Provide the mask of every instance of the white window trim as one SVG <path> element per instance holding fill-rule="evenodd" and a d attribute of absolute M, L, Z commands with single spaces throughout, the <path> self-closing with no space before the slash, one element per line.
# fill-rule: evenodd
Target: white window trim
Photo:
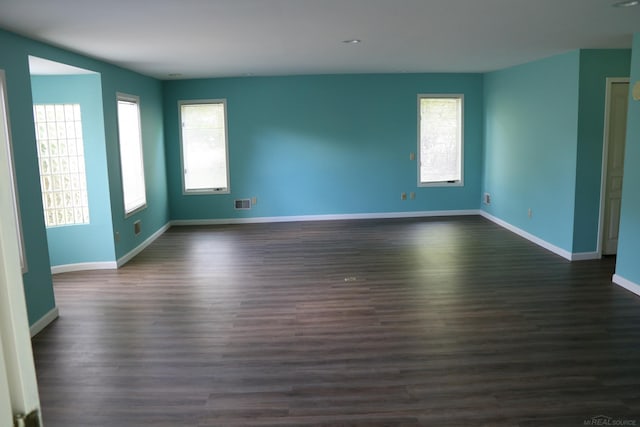
<path fill-rule="evenodd" d="M 464 173 L 465 167 L 464 150 L 465 144 L 464 121 L 464 111 L 465 107 L 464 94 L 418 94 L 417 101 L 417 154 L 417 183 L 418 187 L 464 187 Z M 433 182 L 421 182 L 421 99 L 428 98 L 460 99 L 461 103 L 461 127 L 460 131 L 461 149 L 460 155 L 461 157 L 461 169 L 460 180 L 449 182 L 451 181 Z"/>
<path fill-rule="evenodd" d="M 13 204 L 13 208 L 17 230 L 18 246 L 21 265 L 21 270 L 23 274 L 28 273 L 28 267 L 22 228 L 21 214 L 19 202 L 20 201 L 15 170 L 15 166 L 14 155 L 10 122 L 9 109 L 5 71 L 0 68 L 0 114 L 5 115 L 0 120 L 6 120 L 6 128 L 4 129 L 6 141 L 6 147 L 1 147 L 3 150 L 6 148 L 9 162 L 8 163 L 11 181 L 10 184 L 12 192 Z"/>
<path fill-rule="evenodd" d="M 147 193 L 144 159 L 143 141 L 141 123 L 141 110 L 140 97 L 135 95 L 125 94 L 127 93 L 116 92 L 116 114 L 117 116 L 118 105 L 118 101 L 133 102 L 138 106 L 138 125 L 140 137 L 140 154 L 142 165 L 143 174 L 142 175 L 144 191 L 145 191 L 145 203 L 135 207 L 129 211 L 127 211 L 124 205 L 124 178 L 122 169 L 121 146 L 119 139 L 119 122 L 118 125 L 118 148 L 121 177 L 121 187 L 123 194 L 123 207 L 125 220 L 126 219 L 147 208 Z"/>
<path fill-rule="evenodd" d="M 180 147 L 181 172 L 182 188 L 182 195 L 202 195 L 225 194 L 231 194 L 231 186 L 229 160 L 228 120 L 227 111 L 227 99 L 202 99 L 200 100 L 182 100 L 178 101 L 178 127 Z M 197 105 L 200 104 L 222 104 L 224 112 L 224 124 L 225 146 L 227 185 L 227 189 L 213 189 L 191 190 L 186 190 L 185 175 L 184 171 L 185 169 L 182 126 L 182 119 L 181 114 L 183 105 Z"/>

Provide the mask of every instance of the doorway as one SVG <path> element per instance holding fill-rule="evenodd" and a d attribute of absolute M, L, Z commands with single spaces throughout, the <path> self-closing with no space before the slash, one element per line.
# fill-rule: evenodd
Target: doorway
<path fill-rule="evenodd" d="M 623 178 L 627 115 L 629 87 L 629 78 L 608 78 L 606 91 L 605 118 L 601 196 L 600 221 L 600 254 L 605 255 L 613 255 L 617 253 Z"/>
<path fill-rule="evenodd" d="M 29 62 L 37 149 L 44 214 L 51 267 L 53 273 L 87 269 L 116 268 L 110 200 L 101 75 L 97 72 L 39 57 L 29 56 Z"/>

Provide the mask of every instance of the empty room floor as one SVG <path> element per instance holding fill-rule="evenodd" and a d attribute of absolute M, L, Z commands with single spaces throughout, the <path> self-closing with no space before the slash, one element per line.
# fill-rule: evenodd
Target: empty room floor
<path fill-rule="evenodd" d="M 44 422 L 46 426 L 447 426 L 580 426 L 591 420 L 634 421 L 640 426 L 640 297 L 610 283 L 615 259 L 571 263 L 477 216 L 448 218 L 337 221 L 190 227 L 173 227 L 129 263 L 117 271 L 74 272 L 53 276 L 60 318 L 33 340 Z"/>

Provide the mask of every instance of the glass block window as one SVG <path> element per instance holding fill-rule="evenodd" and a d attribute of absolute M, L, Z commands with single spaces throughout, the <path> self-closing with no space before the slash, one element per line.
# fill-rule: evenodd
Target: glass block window
<path fill-rule="evenodd" d="M 420 95 L 419 100 L 419 185 L 462 185 L 463 171 L 463 99 L 462 95 Z"/>
<path fill-rule="evenodd" d="M 46 227 L 51 227 L 89 223 L 89 215 L 80 106 L 79 104 L 35 104 L 34 109 L 37 147 Z"/>

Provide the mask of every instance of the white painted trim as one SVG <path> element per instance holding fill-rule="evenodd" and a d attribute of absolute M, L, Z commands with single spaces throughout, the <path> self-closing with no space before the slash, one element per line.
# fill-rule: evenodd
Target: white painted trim
<path fill-rule="evenodd" d="M 59 317 L 59 311 L 57 307 L 55 307 L 43 316 L 30 327 L 30 336 L 33 337 L 46 328 L 50 324 Z"/>
<path fill-rule="evenodd" d="M 51 273 L 55 275 L 68 272 L 81 271 L 95 270 L 116 269 L 118 268 L 117 262 L 113 261 L 109 261 L 107 262 L 92 262 L 69 264 L 51 266 Z"/>
<path fill-rule="evenodd" d="M 0 74 L 0 133 L 0 335 L 2 356 L 0 360 L 0 396 L 3 400 L 2 408 L 3 412 L 0 418 L 5 419 L 4 412 L 9 405 L 11 414 L 26 413 L 40 409 L 38 388 L 29 329 L 22 270 L 20 264 L 18 233 L 11 193 L 10 153 L 6 141 L 8 129 L 4 125 L 3 113 L 9 109 L 3 70 Z M 5 425 L 4 421 L 0 420 Z"/>
<path fill-rule="evenodd" d="M 120 92 L 116 92 L 116 104 L 118 132 L 118 148 L 120 164 L 120 175 L 123 192 L 123 200 L 124 218 L 127 218 L 147 208 L 146 182 L 144 160 L 144 142 L 142 137 L 141 118 L 142 113 L 140 100 L 139 96 Z M 142 172 L 141 176 L 142 180 L 142 186 L 144 190 L 144 202 L 132 207 L 127 210 L 126 201 L 124 194 L 125 178 L 123 169 L 122 150 L 121 146 L 123 142 L 120 137 L 121 126 L 120 107 L 120 102 L 134 104 L 136 107 L 138 122 L 138 134 L 137 147 L 140 157 L 140 168 Z"/>
<path fill-rule="evenodd" d="M 595 251 L 597 252 L 592 252 L 572 253 L 571 256 L 571 261 L 577 261 L 594 260 L 599 259 L 602 257 L 600 252 Z"/>
<path fill-rule="evenodd" d="M 131 251 L 116 261 L 100 262 L 92 262 L 52 266 L 51 269 L 52 274 L 57 274 L 76 271 L 101 270 L 110 269 L 117 269 L 129 261 L 143 250 L 170 228 L 171 223 L 167 223 L 161 228 L 139 245 Z"/>
<path fill-rule="evenodd" d="M 487 219 L 508 230 L 550 251 L 570 261 L 573 261 L 573 254 L 536 236 L 521 229 L 484 211 L 480 211 L 480 215 Z"/>
<path fill-rule="evenodd" d="M 231 194 L 231 188 L 229 158 L 229 148 L 227 108 L 227 101 L 225 97 L 218 99 L 200 99 L 178 100 L 178 118 L 179 132 L 180 152 L 181 166 L 182 188 L 182 194 L 186 196 L 197 195 L 206 195 Z M 182 107 L 186 105 L 203 105 L 205 104 L 219 104 L 223 106 L 224 122 L 224 127 L 226 172 L 227 184 L 225 188 L 217 190 L 216 189 L 186 190 L 185 173 L 186 168 L 185 163 L 184 149 L 183 132 Z"/>
<path fill-rule="evenodd" d="M 265 223 L 292 222 L 326 221 L 339 220 L 380 219 L 409 218 L 451 216 L 465 216 L 480 215 L 480 210 L 452 210 L 448 211 L 430 211 L 408 212 L 371 213 L 357 214 L 312 215 L 243 218 L 204 219 L 188 220 L 175 220 L 171 221 L 171 226 L 206 225 L 248 224 Z"/>
<path fill-rule="evenodd" d="M 637 295 L 640 296 L 640 284 L 635 283 L 615 273 L 612 278 L 612 282 L 617 285 L 620 286 Z"/>
<path fill-rule="evenodd" d="M 0 70 L 0 113 L 4 117 L 0 117 L 5 127 L 4 132 L 9 160 L 8 164 L 11 182 L 12 198 L 12 205 L 15 217 L 14 219 L 17 225 L 19 251 L 22 273 L 24 274 L 28 272 L 28 267 L 25 248 L 24 247 L 24 237 L 21 217 L 20 200 L 17 183 L 17 178 L 15 172 L 15 167 L 14 154 L 11 129 L 6 90 L 6 78 L 4 70 Z"/>
<path fill-rule="evenodd" d="M 599 259 L 602 255 L 602 250 L 604 235 L 604 214 L 606 199 L 606 183 L 608 159 L 609 135 L 610 120 L 611 94 L 612 85 L 616 83 L 629 83 L 630 79 L 626 77 L 622 77 L 618 78 L 606 78 L 605 110 L 604 115 L 603 149 L 602 154 L 601 179 L 599 217 L 597 239 L 597 251 Z"/>
<path fill-rule="evenodd" d="M 171 225 L 171 221 L 162 227 L 135 248 L 117 260 L 117 268 L 121 267 L 141 252 L 169 229 Z"/>
<path fill-rule="evenodd" d="M 432 94 L 426 93 L 418 94 L 417 109 L 417 122 L 418 126 L 417 131 L 418 138 L 417 143 L 417 186 L 426 188 L 433 187 L 464 187 L 465 163 L 464 153 L 465 141 L 464 136 L 465 112 L 465 98 L 463 93 L 458 93 L 444 94 L 438 93 Z M 461 101 L 460 133 L 460 180 L 453 182 L 421 182 L 421 155 L 422 151 L 421 136 L 421 122 L 422 118 L 421 113 L 421 99 L 434 98 L 459 99 Z"/>

